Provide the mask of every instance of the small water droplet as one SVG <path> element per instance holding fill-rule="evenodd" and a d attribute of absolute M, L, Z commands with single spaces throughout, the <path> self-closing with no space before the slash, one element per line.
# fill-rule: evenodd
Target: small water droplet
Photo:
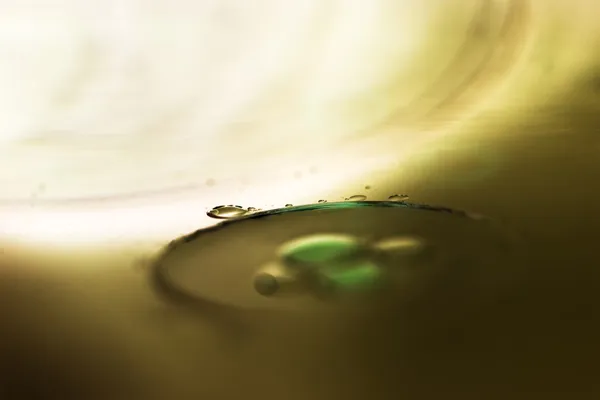
<path fill-rule="evenodd" d="M 215 207 L 206 213 L 208 216 L 213 218 L 224 219 L 234 218 L 242 216 L 248 213 L 248 211 L 242 207 L 237 205 L 224 205 Z"/>
<path fill-rule="evenodd" d="M 265 273 L 261 273 L 254 278 L 254 287 L 256 291 L 260 294 L 264 296 L 271 296 L 277 293 L 280 288 L 279 283 L 275 277 L 269 274 Z"/>
<path fill-rule="evenodd" d="M 293 207 L 293 204 L 288 204 L 290 203 L 286 204 L 285 203 L 285 207 Z"/>
<path fill-rule="evenodd" d="M 367 199 L 367 196 L 363 195 L 354 195 L 345 199 L 345 200 L 350 201 L 363 201 Z"/>
<path fill-rule="evenodd" d="M 326 203 L 327 201 L 328 200 L 320 199 L 322 200 L 318 200 L 318 203 Z"/>
<path fill-rule="evenodd" d="M 409 198 L 409 196 L 404 194 L 395 194 L 388 197 L 389 202 L 390 201 L 403 201 Z"/>

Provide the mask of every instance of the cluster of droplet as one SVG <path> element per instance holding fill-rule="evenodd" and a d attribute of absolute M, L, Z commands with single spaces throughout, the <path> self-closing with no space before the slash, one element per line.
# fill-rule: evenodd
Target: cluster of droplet
<path fill-rule="evenodd" d="M 260 211 L 260 209 L 253 207 L 249 207 L 245 208 L 238 205 L 221 205 L 213 208 L 207 212 L 207 215 L 212 218 L 221 219 L 231 219 L 240 217 L 255 212 Z M 357 194 L 344 199 L 345 201 L 358 202 L 367 200 L 367 195 Z M 388 197 L 387 201 L 404 201 L 408 199 L 408 195 L 402 194 L 395 194 Z M 316 202 L 319 203 L 327 203 L 326 199 L 321 199 Z M 293 207 L 293 204 L 285 204 L 285 208 Z"/>

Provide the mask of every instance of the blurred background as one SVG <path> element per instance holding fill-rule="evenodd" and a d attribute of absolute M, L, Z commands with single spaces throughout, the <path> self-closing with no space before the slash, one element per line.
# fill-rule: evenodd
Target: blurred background
<path fill-rule="evenodd" d="M 600 231 L 600 165 L 600 27 L 596 22 L 600 6 L 595 0 L 304 0 L 137 1 L 5 0 L 0 1 L 0 186 L 0 386 L 6 399 L 35 398 L 111 399 L 116 398 L 314 398 L 597 398 L 598 306 L 597 241 Z M 379 201 L 395 193 L 407 193 L 412 201 L 478 211 L 495 218 L 522 235 L 528 258 L 503 304 L 480 309 L 476 292 L 449 299 L 435 292 L 409 307 L 392 303 L 367 316 L 326 320 L 294 316 L 251 321 L 252 333 L 241 346 L 230 343 L 205 321 L 160 301 L 148 285 L 143 261 L 172 238 L 216 223 L 205 215 L 214 205 L 229 204 L 266 208 L 341 199 L 358 193 Z"/>

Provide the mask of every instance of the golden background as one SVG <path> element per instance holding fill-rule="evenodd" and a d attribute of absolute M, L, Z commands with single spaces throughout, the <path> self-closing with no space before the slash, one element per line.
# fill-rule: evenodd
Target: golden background
<path fill-rule="evenodd" d="M 594 0 L 487 0 L 255 1 L 44 1 L 0 2 L 0 239 L 2 243 L 0 279 L 0 386 L 5 398 L 145 399 L 320 398 L 596 398 L 598 393 L 597 241 L 599 230 L 600 76 L 598 5 Z M 411 200 L 477 211 L 498 219 L 522 235 L 529 260 L 505 302 L 492 309 L 480 309 L 476 292 L 449 301 L 433 294 L 406 313 L 402 305 L 390 305 L 368 316 L 330 320 L 294 317 L 253 320 L 242 345 L 227 342 L 205 321 L 161 302 L 147 285 L 147 272 L 138 262 L 175 236 L 216 223 L 204 215 L 214 205 L 229 203 L 265 208 L 364 194 L 376 201 L 398 192 L 409 193 Z"/>

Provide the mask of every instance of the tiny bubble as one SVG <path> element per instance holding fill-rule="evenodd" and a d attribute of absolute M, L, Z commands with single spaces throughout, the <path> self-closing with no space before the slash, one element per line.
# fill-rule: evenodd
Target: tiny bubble
<path fill-rule="evenodd" d="M 388 197 L 389 202 L 390 201 L 403 201 L 409 198 L 409 196 L 404 194 L 395 194 Z"/>

